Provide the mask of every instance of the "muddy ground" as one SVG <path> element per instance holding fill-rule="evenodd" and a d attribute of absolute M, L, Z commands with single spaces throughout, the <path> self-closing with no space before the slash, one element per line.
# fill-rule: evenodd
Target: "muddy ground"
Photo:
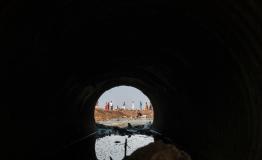
<path fill-rule="evenodd" d="M 104 109 L 96 108 L 95 111 L 95 120 L 98 121 L 105 121 L 118 118 L 131 118 L 129 119 L 140 118 L 138 117 L 140 114 L 140 117 L 153 118 L 153 110 L 121 110 L 105 111 Z"/>

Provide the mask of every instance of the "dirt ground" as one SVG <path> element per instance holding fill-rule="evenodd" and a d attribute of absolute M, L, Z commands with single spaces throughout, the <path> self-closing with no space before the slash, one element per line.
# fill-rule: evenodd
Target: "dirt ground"
<path fill-rule="evenodd" d="M 118 118 L 128 118 L 132 119 L 133 118 L 137 118 L 137 117 L 139 114 L 141 118 L 141 115 L 147 118 L 153 118 L 153 110 L 121 110 L 105 111 L 104 109 L 96 108 L 95 111 L 95 120 L 98 121 L 104 121 L 113 119 Z"/>

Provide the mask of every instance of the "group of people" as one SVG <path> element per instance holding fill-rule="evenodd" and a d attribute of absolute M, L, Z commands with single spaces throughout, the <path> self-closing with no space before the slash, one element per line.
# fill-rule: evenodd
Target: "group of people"
<path fill-rule="evenodd" d="M 104 105 L 104 110 L 107 111 L 117 110 L 121 109 L 124 110 L 126 109 L 126 105 L 124 101 L 123 104 L 121 108 L 118 106 L 114 107 L 113 103 L 111 100 L 110 102 L 106 102 L 105 107 Z M 142 107 L 142 103 L 140 100 L 140 106 L 139 110 L 153 110 L 153 106 L 150 104 L 149 106 L 147 102 L 146 101 L 144 108 Z M 134 101 L 132 101 L 131 108 L 131 110 L 138 110 L 134 108 L 136 107 L 135 106 Z"/>
<path fill-rule="evenodd" d="M 104 108 L 105 111 L 114 110 L 113 104 L 111 100 L 110 102 L 106 102 L 106 104 Z"/>
<path fill-rule="evenodd" d="M 145 105 L 145 110 L 152 110 L 153 108 L 151 104 L 149 105 L 148 106 L 147 101 Z M 143 109 L 141 108 L 140 106 L 141 110 Z"/>

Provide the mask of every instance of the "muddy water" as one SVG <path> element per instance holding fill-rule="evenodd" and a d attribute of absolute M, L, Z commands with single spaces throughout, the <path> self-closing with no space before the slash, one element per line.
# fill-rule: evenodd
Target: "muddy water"
<path fill-rule="evenodd" d="M 113 160 L 122 160 L 125 156 L 125 141 L 127 142 L 126 153 L 127 156 L 132 154 L 133 152 L 139 148 L 147 145 L 152 142 L 154 142 L 154 138 L 151 136 L 149 136 L 137 134 L 135 135 L 130 136 L 132 137 L 116 135 L 107 136 L 100 138 L 97 139 L 95 145 L 95 149 L 96 155 L 98 160 L 110 160 L 110 156 L 112 159 Z"/>

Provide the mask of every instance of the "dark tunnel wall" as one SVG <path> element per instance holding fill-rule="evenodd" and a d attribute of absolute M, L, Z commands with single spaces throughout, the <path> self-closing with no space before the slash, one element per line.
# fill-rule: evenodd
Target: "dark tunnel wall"
<path fill-rule="evenodd" d="M 121 84 L 134 86 L 143 91 L 150 99 L 155 107 L 154 128 L 172 139 L 177 145 L 190 153 L 193 159 L 232 160 L 258 160 L 262 159 L 261 90 L 261 62 L 262 58 L 261 5 L 259 1 L 232 1 L 195 2 L 187 1 L 173 3 L 165 1 L 144 1 L 140 2 L 126 1 L 115 1 L 111 2 L 99 1 L 84 2 L 80 1 L 63 1 L 41 2 L 11 1 L 4 4 L 1 14 L 2 24 L 1 29 L 4 51 L 9 54 L 8 65 L 8 75 L 10 95 L 9 106 L 9 116 L 10 140 L 8 146 L 9 159 L 43 159 L 60 158 L 64 146 L 94 131 L 93 107 L 98 97 L 107 89 Z M 93 154 L 92 146 L 87 142 L 87 152 L 76 155 L 66 156 L 66 158 L 79 159 L 89 158 Z"/>

